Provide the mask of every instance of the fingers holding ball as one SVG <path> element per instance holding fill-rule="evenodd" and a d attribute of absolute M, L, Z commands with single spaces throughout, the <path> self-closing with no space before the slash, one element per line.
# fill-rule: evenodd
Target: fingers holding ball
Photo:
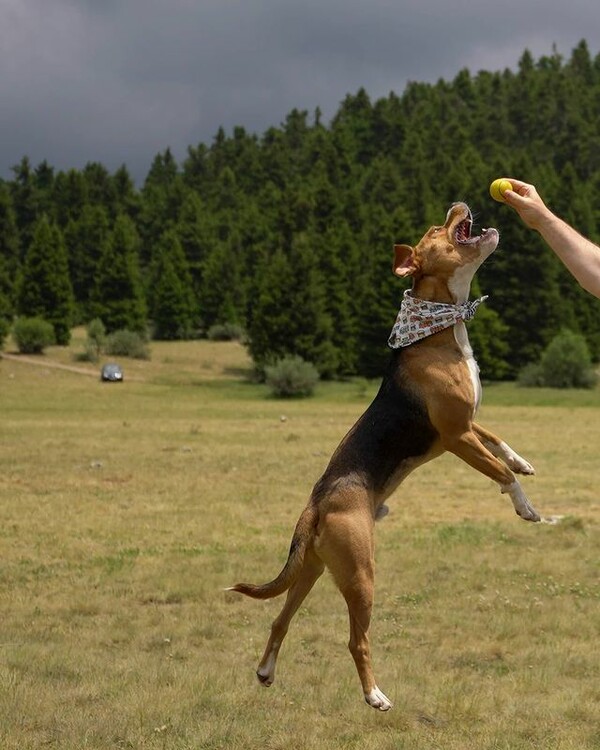
<path fill-rule="evenodd" d="M 493 181 L 490 186 L 489 190 L 491 197 L 495 200 L 499 202 L 505 202 L 504 193 L 507 190 L 513 190 L 512 185 L 510 181 L 504 178 L 500 178 Z"/>

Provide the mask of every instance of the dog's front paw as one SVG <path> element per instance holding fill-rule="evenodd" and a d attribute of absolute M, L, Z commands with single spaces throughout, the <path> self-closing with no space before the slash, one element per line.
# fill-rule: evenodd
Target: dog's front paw
<path fill-rule="evenodd" d="M 533 466 L 528 462 L 520 456 L 516 455 L 512 462 L 509 462 L 509 467 L 513 472 L 524 475 L 535 475 L 535 470 Z"/>
<path fill-rule="evenodd" d="M 393 705 L 391 702 L 379 688 L 376 685 L 370 692 L 365 694 L 365 700 L 368 705 L 381 711 L 387 711 L 391 709 Z"/>

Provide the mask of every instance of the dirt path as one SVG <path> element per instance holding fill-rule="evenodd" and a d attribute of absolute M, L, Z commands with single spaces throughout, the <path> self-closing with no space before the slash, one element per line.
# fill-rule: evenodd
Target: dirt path
<path fill-rule="evenodd" d="M 60 369 L 90 376 L 98 377 L 98 371 L 85 368 L 66 365 L 46 359 L 42 360 L 34 357 L 30 357 L 22 355 L 11 354 L 4 352 L 0 352 L 0 358 L 5 360 L 49 368 Z"/>

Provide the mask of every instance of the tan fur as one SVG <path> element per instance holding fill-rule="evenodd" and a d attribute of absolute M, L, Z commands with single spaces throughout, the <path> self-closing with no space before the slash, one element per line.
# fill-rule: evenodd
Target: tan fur
<path fill-rule="evenodd" d="M 334 454 L 327 470 L 314 489 L 309 502 L 297 525 L 287 563 L 277 578 L 265 585 L 238 584 L 231 589 L 256 598 L 269 598 L 287 590 L 287 599 L 274 624 L 256 675 L 265 686 L 272 685 L 279 650 L 293 616 L 326 566 L 347 602 L 350 624 L 349 648 L 354 659 L 366 701 L 379 710 L 388 710 L 392 703 L 377 687 L 371 664 L 369 632 L 374 586 L 374 520 L 385 513 L 384 501 L 411 471 L 446 451 L 450 451 L 499 484 L 502 490 L 510 493 L 517 512 L 526 520 L 539 521 L 540 517 L 528 502 L 513 472 L 533 474 L 532 467 L 494 435 L 475 423 L 476 398 L 469 366 L 451 327 L 406 348 L 393 378 L 401 392 L 424 406 L 434 435 L 424 454 L 401 457 L 396 467 L 380 487 L 363 470 L 356 454 L 355 435 L 378 429 L 377 425 L 365 426 L 365 414 L 347 434 Z M 428 300 L 456 303 L 456 291 L 494 249 L 499 238 L 493 229 L 478 241 L 459 242 L 456 228 L 471 217 L 465 204 L 453 204 L 443 226 L 431 228 L 416 246 L 396 245 L 393 270 L 399 276 L 413 276 L 413 295 Z"/>

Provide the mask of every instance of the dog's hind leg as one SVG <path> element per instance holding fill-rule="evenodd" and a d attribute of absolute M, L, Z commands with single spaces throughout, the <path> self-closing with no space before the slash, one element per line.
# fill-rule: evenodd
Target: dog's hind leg
<path fill-rule="evenodd" d="M 532 465 L 517 453 L 500 438 L 478 424 L 473 423 L 472 428 L 480 441 L 492 454 L 504 462 L 513 472 L 521 474 L 530 475 L 535 474 L 535 470 Z"/>
<path fill-rule="evenodd" d="M 324 565 L 316 556 L 312 550 L 307 550 L 303 564 L 296 580 L 288 590 L 285 603 L 278 617 L 274 620 L 264 654 L 260 662 L 256 673 L 260 683 L 266 687 L 271 686 L 274 680 L 276 663 L 280 647 L 287 633 L 292 618 L 324 570 Z"/>
<path fill-rule="evenodd" d="M 331 572 L 335 581 L 346 601 L 349 615 L 350 637 L 348 646 L 355 663 L 362 686 L 365 700 L 369 705 L 382 711 L 388 711 L 393 704 L 377 686 L 372 668 L 369 632 L 374 588 L 373 520 L 366 504 L 360 510 L 354 509 L 350 511 L 331 513 L 327 515 L 317 538 L 316 550 Z"/>

